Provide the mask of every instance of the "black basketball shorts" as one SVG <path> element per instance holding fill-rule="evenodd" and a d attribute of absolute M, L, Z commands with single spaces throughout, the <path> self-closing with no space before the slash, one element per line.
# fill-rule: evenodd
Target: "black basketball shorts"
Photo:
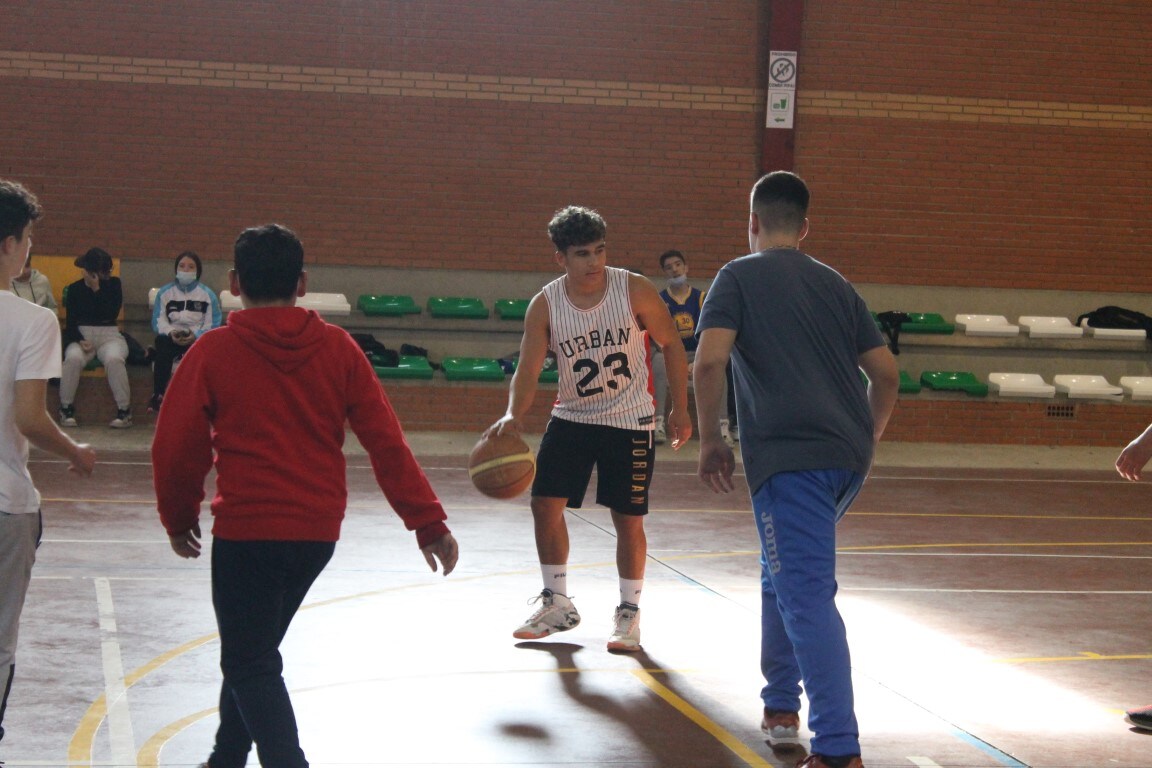
<path fill-rule="evenodd" d="M 619 513 L 629 515 L 645 515 L 648 511 L 648 493 L 651 482 L 655 455 L 652 431 L 631 430 L 607 426 L 583 424 L 553 417 L 549 422 L 538 451 L 536 473 L 530 494 L 535 497 L 566 498 L 568 508 L 581 508 L 593 468 L 597 470 L 596 503 Z"/>

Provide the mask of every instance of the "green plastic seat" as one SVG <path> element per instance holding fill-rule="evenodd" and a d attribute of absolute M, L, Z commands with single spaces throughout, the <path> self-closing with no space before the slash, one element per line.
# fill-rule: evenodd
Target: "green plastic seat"
<path fill-rule="evenodd" d="M 419 314 L 422 310 L 415 302 L 411 296 L 403 295 L 385 295 L 365 294 L 358 297 L 357 306 L 365 315 L 374 316 L 399 316 L 407 314 Z"/>
<path fill-rule="evenodd" d="M 538 378 L 538 382 L 543 383 L 558 383 L 559 374 L 553 358 L 549 357 L 545 360 L 544 366 Z M 513 361 L 513 371 L 518 368 L 518 358 Z"/>
<path fill-rule="evenodd" d="M 378 378 L 397 379 L 433 379 L 434 371 L 426 357 L 420 356 L 400 356 L 398 365 L 394 367 L 390 366 L 373 366 Z"/>
<path fill-rule="evenodd" d="M 902 393 L 919 393 L 922 388 L 921 383 L 915 379 L 905 370 L 899 370 L 900 380 L 898 392 Z"/>
<path fill-rule="evenodd" d="M 530 300 L 498 299 L 495 303 L 495 313 L 500 319 L 507 320 L 523 320 L 525 316 Z"/>
<path fill-rule="evenodd" d="M 481 299 L 465 297 L 430 297 L 426 305 L 430 315 L 440 318 L 472 318 L 483 319 L 489 317 L 489 312 Z"/>
<path fill-rule="evenodd" d="M 944 318 L 939 313 L 908 313 L 909 320 L 901 325 L 901 332 L 906 333 L 949 335 L 954 333 L 955 329 L 954 324 L 945 322 Z"/>
<path fill-rule="evenodd" d="M 446 378 L 452 381 L 504 381 L 505 373 L 498 360 L 486 358 L 474 358 L 457 357 L 444 359 L 441 364 Z"/>
<path fill-rule="evenodd" d="M 987 396 L 989 389 L 988 385 L 979 381 L 973 373 L 962 371 L 934 371 L 921 373 L 921 384 L 934 390 L 943 391 L 965 391 L 969 396 L 982 397 Z"/>

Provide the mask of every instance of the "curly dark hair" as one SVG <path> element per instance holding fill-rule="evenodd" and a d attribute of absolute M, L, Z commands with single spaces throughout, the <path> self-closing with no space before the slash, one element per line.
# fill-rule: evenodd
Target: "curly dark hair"
<path fill-rule="evenodd" d="M 584 245 L 606 239 L 606 222 L 595 210 L 578 206 L 569 206 L 556 212 L 548 226 L 548 234 L 558 252 L 565 252 L 569 247 Z"/>
<path fill-rule="evenodd" d="M 22 237 L 28 225 L 41 217 L 42 210 L 34 194 L 17 182 L 6 180 L 0 180 L 0 241 L 10 236 Z"/>

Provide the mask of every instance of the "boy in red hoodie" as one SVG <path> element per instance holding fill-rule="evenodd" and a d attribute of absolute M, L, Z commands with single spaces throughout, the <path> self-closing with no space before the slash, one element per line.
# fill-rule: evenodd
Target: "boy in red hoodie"
<path fill-rule="evenodd" d="M 439 559 L 446 576 L 454 567 L 459 553 L 442 508 L 404 438 L 400 425 L 366 357 L 345 331 L 324 322 L 316 313 L 293 306 L 306 289 L 302 244 L 291 230 L 274 224 L 244 230 L 236 241 L 229 287 L 246 309 L 230 314 L 224 327 L 208 332 L 188 351 L 168 390 L 157 421 L 152 458 L 159 513 L 176 554 L 189 559 L 200 556 L 199 508 L 215 453 L 216 494 L 213 500 L 212 591 L 221 644 L 220 724 L 208 768 L 242 768 L 254 741 L 262 767 L 288 768 L 309 766 L 299 743 L 293 710 L 283 678 L 279 644 L 311 585 L 333 555 L 347 501 L 343 447 L 346 420 L 369 455 L 379 486 L 408 529 L 416 532 L 418 544 L 433 572 Z"/>

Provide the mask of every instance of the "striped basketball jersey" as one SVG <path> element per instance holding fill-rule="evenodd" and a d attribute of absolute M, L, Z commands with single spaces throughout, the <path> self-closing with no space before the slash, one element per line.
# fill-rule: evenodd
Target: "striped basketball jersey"
<path fill-rule="evenodd" d="M 569 421 L 635 430 L 653 429 L 654 403 L 648 352 L 648 333 L 640 328 L 631 305 L 628 286 L 629 271 L 606 266 L 607 289 L 598 306 L 585 310 L 575 307 L 565 293 L 566 277 L 561 277 L 547 284 L 542 291 L 548 303 L 550 328 L 550 348 L 556 353 L 559 376 L 558 392 L 552 415 Z"/>

